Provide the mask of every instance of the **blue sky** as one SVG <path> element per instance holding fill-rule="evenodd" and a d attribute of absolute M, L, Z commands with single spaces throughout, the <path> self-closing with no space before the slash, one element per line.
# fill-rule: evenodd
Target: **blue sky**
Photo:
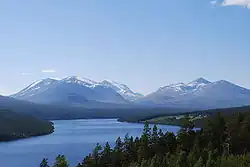
<path fill-rule="evenodd" d="M 31 0 L 2 0 L 0 4 L 0 56 L 1 60 L 0 75 L 1 79 L 0 86 L 0 94 L 8 95 L 21 89 L 28 85 L 33 81 L 48 77 L 60 77 L 75 75 L 96 80 L 111 79 L 126 84 L 134 90 L 146 94 L 153 91 L 164 85 L 179 82 L 187 82 L 202 76 L 212 81 L 223 79 L 228 80 L 245 87 L 250 88 L 250 79 L 249 75 L 250 67 L 250 15 L 249 2 L 245 0 L 230 0 L 220 1 L 198 0 L 159 0 L 155 1 L 149 0 L 83 0 L 52 0 L 35 1 Z"/>

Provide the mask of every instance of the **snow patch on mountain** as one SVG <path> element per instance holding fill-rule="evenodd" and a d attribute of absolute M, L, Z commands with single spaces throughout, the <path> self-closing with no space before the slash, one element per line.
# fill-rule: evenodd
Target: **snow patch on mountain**
<path fill-rule="evenodd" d="M 206 85 L 211 83 L 211 82 L 203 78 L 199 78 L 187 84 L 187 86 L 194 88 L 197 88 L 202 87 Z"/>
<path fill-rule="evenodd" d="M 181 107 L 202 108 L 206 109 L 211 108 L 235 107 L 246 105 L 250 105 L 250 90 L 239 86 L 227 81 L 223 80 L 218 81 L 214 82 L 211 82 L 203 78 L 199 78 L 187 84 L 183 83 L 172 84 L 162 87 L 155 92 L 148 95 L 138 101 L 140 103 L 147 102 L 151 102 L 154 104 L 159 104 L 167 106 Z"/>
<path fill-rule="evenodd" d="M 98 90 L 99 93 L 102 92 L 102 96 L 104 96 L 105 92 L 110 93 L 112 94 L 110 90 L 108 89 L 111 89 L 116 92 L 124 98 L 124 99 L 133 101 L 143 96 L 141 94 L 133 92 L 129 87 L 124 84 L 121 84 L 117 82 L 105 80 L 100 82 L 94 81 L 90 79 L 82 77 L 74 76 L 70 76 L 62 79 L 53 79 L 49 78 L 41 80 L 38 80 L 19 92 L 11 96 L 15 98 L 30 97 L 39 93 L 41 93 L 45 91 L 52 86 L 58 84 L 73 84 L 91 89 L 94 91 Z"/>
<path fill-rule="evenodd" d="M 178 83 L 176 84 L 172 84 L 162 87 L 160 87 L 158 91 L 161 92 L 167 91 L 168 90 L 172 90 L 178 92 L 183 92 L 185 90 L 185 86 L 187 86 L 183 83 Z"/>
<path fill-rule="evenodd" d="M 175 84 L 171 84 L 164 87 L 162 87 L 156 92 L 162 92 L 173 91 L 180 92 L 178 93 L 183 94 L 196 91 L 201 88 L 207 85 L 208 84 L 212 83 L 211 82 L 203 78 L 199 78 L 195 80 L 187 84 L 186 84 L 182 82 Z"/>
<path fill-rule="evenodd" d="M 70 76 L 72 77 L 67 77 L 61 80 L 61 82 L 72 83 L 78 84 L 90 87 L 96 84 L 97 84 L 97 82 L 89 79 L 87 78 L 80 77 L 74 76 Z"/>
<path fill-rule="evenodd" d="M 137 100 L 137 99 L 142 97 L 144 96 L 140 94 L 132 91 L 127 85 L 119 83 L 114 81 L 105 80 L 101 82 L 100 83 L 100 84 L 111 88 L 121 95 L 126 99 L 132 101 Z"/>
<path fill-rule="evenodd" d="M 28 95 L 26 96 L 32 96 L 38 92 L 38 91 L 42 91 L 43 89 L 43 91 L 50 85 L 58 81 L 57 79 L 45 78 L 47 79 L 39 80 L 34 82 L 30 85 L 16 94 L 12 95 L 12 97 L 16 97 L 18 96 L 20 97 Z"/>

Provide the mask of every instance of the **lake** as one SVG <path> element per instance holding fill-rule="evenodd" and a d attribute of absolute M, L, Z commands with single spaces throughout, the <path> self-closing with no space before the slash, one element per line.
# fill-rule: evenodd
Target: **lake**
<path fill-rule="evenodd" d="M 48 158 L 50 163 L 52 163 L 58 154 L 64 154 L 67 158 L 71 166 L 69 167 L 75 167 L 77 163 L 81 162 L 86 155 L 91 152 L 96 143 L 104 144 L 107 140 L 112 145 L 119 136 L 124 137 L 127 132 L 131 136 L 139 136 L 143 129 L 143 124 L 127 123 L 123 122 L 119 122 L 115 119 L 89 119 L 87 120 L 60 120 L 54 121 L 55 131 L 54 133 L 49 135 L 14 141 L 8 142 L 4 142 L 0 143 L 0 161 L 2 167 L 38 167 L 41 161 L 44 157 Z M 178 127 L 162 125 L 157 126 L 164 131 L 176 132 L 180 129 Z"/>

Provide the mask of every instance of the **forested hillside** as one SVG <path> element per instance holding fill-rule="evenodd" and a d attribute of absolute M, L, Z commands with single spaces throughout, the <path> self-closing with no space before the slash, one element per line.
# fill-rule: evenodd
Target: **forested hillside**
<path fill-rule="evenodd" d="M 181 126 L 182 122 L 185 122 L 187 118 L 188 119 L 192 120 L 194 123 L 195 127 L 202 127 L 206 119 L 206 117 L 216 115 L 217 113 L 221 113 L 224 115 L 230 115 L 236 112 L 246 113 L 250 113 L 250 106 L 245 106 L 241 107 L 229 108 L 208 110 L 194 111 L 189 112 L 186 109 L 183 113 L 180 109 L 180 112 L 174 112 L 160 113 L 156 113 L 149 115 L 128 116 L 119 117 L 119 121 L 126 122 L 132 122 L 143 123 L 146 121 L 149 123 L 155 124 L 159 124 L 172 125 Z"/>
<path fill-rule="evenodd" d="M 52 133 L 54 130 L 53 124 L 50 122 L 38 119 L 34 117 L 26 115 L 20 114 L 15 113 L 7 110 L 0 110 L 0 141 L 7 141 L 24 138 L 28 138 L 28 137 L 44 135 Z"/>
<path fill-rule="evenodd" d="M 168 132 L 165 133 L 158 129 L 156 125 L 151 130 L 149 126 L 146 122 L 143 132 L 141 136 L 136 138 L 126 135 L 123 141 L 119 136 L 113 149 L 108 143 L 103 147 L 98 144 L 89 155 L 84 158 L 83 162 L 79 163 L 76 167 L 246 167 L 250 166 L 250 146 L 249 142 L 250 138 L 250 113 L 241 113 L 237 112 L 229 115 L 225 115 L 218 113 L 207 118 L 203 127 L 199 130 L 194 130 L 194 126 L 192 121 L 188 121 L 183 125 L 181 130 L 176 134 Z M 56 159 L 53 167 L 68 167 L 67 158 L 60 154 Z M 43 158 L 40 167 L 48 167 L 47 160 Z"/>

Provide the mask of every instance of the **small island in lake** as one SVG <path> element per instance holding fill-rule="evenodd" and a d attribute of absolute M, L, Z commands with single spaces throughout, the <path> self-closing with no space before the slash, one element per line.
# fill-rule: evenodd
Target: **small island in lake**
<path fill-rule="evenodd" d="M 30 116 L 13 112 L 8 110 L 0 109 L 0 142 L 3 141 L 8 141 L 37 136 L 46 135 L 54 132 L 54 128 L 53 123 L 45 120 L 41 120 L 37 118 Z"/>

